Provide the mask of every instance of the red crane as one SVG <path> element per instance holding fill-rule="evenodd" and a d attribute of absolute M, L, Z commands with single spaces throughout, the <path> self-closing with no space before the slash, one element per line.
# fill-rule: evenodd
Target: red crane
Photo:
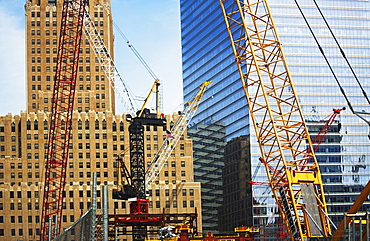
<path fill-rule="evenodd" d="M 313 151 L 316 152 L 324 140 L 331 127 L 335 120 L 338 115 L 340 115 L 341 111 L 347 109 L 344 107 L 340 109 L 333 109 L 333 112 L 315 125 L 311 127 L 310 127 L 309 131 L 311 130 L 318 125 L 324 123 L 323 125 L 318 132 L 312 139 Z M 278 220 L 279 220 L 278 227 L 278 233 L 276 237 L 279 240 L 285 240 L 287 239 L 287 235 L 281 223 L 282 219 L 281 215 L 279 215 Z M 250 181 L 249 183 L 253 185 L 260 186 L 268 186 L 271 184 L 268 182 L 258 182 Z M 274 173 L 275 169 L 271 166 L 269 166 L 269 170 Z M 310 148 L 308 148 L 304 151 L 308 154 L 310 154 Z M 253 179 L 257 173 L 257 172 L 260 167 L 260 165 L 258 165 L 257 170 L 252 178 Z M 260 162 L 260 163 L 264 163 L 264 159 L 261 157 L 259 158 Z M 305 165 L 308 161 L 309 163 L 309 159 L 305 159 L 304 163 L 301 164 Z"/>
<path fill-rule="evenodd" d="M 63 198 L 63 193 L 65 188 L 66 170 L 68 155 L 71 130 L 72 130 L 72 117 L 75 92 L 76 79 L 78 68 L 79 56 L 82 31 L 86 0 L 64 0 L 62 14 L 61 25 L 57 58 L 56 75 L 54 87 L 48 145 L 48 154 L 46 162 L 42 216 L 41 223 L 40 240 L 54 240 L 56 235 L 60 232 Z M 57 220 L 54 222 L 49 222 L 49 220 Z"/>
<path fill-rule="evenodd" d="M 324 125 L 320 130 L 318 134 L 316 135 L 312 141 L 313 146 L 313 150 L 316 152 L 321 144 L 324 140 L 332 125 L 335 119 L 340 113 L 341 111 L 347 109 L 344 107 L 340 109 L 333 109 L 333 113 L 326 117 L 327 120 Z M 311 153 L 311 149 L 309 148 L 307 148 L 305 152 L 307 153 L 306 155 L 310 154 Z M 303 166 L 308 163 L 310 159 L 304 159 L 303 164 Z M 314 126 L 310 128 L 311 130 Z"/>

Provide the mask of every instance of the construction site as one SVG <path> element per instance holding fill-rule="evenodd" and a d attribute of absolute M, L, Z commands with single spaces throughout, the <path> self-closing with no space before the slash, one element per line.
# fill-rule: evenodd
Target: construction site
<path fill-rule="evenodd" d="M 162 105 L 161 81 L 129 40 L 122 34 L 128 47 L 152 77 L 152 85 L 144 87 L 149 91 L 139 106 L 114 61 L 113 17 L 110 0 L 27 0 L 25 7 L 26 31 L 26 64 L 27 110 L 15 115 L 0 116 L 0 240 L 32 241 L 123 240 L 147 241 L 152 240 L 191 241 L 302 240 L 370 240 L 370 184 L 366 157 L 368 153 L 356 153 L 356 162 L 346 163 L 340 153 L 345 151 L 345 135 L 368 137 L 369 112 L 358 103 L 362 97 L 370 107 L 366 93 L 370 84 L 361 82 L 352 69 L 350 88 L 358 88 L 361 95 L 352 103 L 353 92 L 348 92 L 332 68 L 333 84 L 344 100 L 341 106 L 333 106 L 323 119 L 317 113 L 315 105 L 308 117 L 304 113 L 306 95 L 300 95 L 290 71 L 268 0 L 217 0 L 206 3 L 199 1 L 181 1 L 183 40 L 184 86 L 193 85 L 192 90 L 185 94 L 183 110 L 172 113 L 163 113 Z M 209 16 L 216 16 L 220 24 L 215 24 L 226 38 L 224 54 L 232 62 L 221 66 L 232 71 L 228 76 L 201 77 L 202 83 L 187 81 L 192 78 L 188 68 L 189 55 L 204 54 L 206 48 L 193 50 L 187 46 L 186 33 L 192 31 L 199 16 L 189 20 L 186 11 L 197 13 L 197 6 L 209 10 Z M 247 116 L 248 124 L 238 124 L 248 131 L 242 135 L 228 135 L 229 127 L 207 111 L 219 97 L 216 87 L 220 89 L 220 78 L 234 78 L 237 85 L 226 83 L 239 93 L 244 101 L 238 110 Z M 361 134 L 351 134 L 342 115 L 362 124 Z M 351 185 L 344 184 L 345 175 L 341 176 L 342 169 L 351 168 Z M 118 105 L 125 107 L 125 113 L 115 113 Z M 213 116 L 194 124 L 203 115 Z M 329 62 L 322 47 L 318 45 L 324 59 Z M 337 41 L 342 57 L 347 58 Z M 209 180 L 214 180 L 222 186 L 213 185 Z M 334 162 L 340 162 L 343 167 L 335 166 Z M 227 117 L 236 113 L 222 113 Z M 242 119 L 241 114 L 231 118 Z M 361 142 L 352 142 L 355 148 Z M 295 1 L 300 11 L 302 5 Z"/>

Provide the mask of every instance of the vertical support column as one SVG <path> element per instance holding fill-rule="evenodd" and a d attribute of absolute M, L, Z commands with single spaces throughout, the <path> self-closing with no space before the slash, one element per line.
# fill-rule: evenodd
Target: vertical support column
<path fill-rule="evenodd" d="M 107 186 L 103 186 L 103 235 L 104 233 L 103 238 L 104 241 L 108 241 L 108 188 Z"/>
<path fill-rule="evenodd" d="M 58 225 L 55 225 L 54 228 L 54 237 L 57 237 L 58 232 L 59 234 L 58 229 Z M 58 215 L 56 215 L 54 216 L 55 220 L 54 218 L 54 223 L 57 224 L 58 222 Z"/>
<path fill-rule="evenodd" d="M 95 171 L 93 174 L 93 182 L 92 199 L 92 204 L 91 208 L 92 214 L 91 219 L 92 223 L 91 228 L 90 240 L 95 240 L 95 236 L 96 212 L 96 206 L 97 188 L 97 174 Z"/>
<path fill-rule="evenodd" d="M 48 229 L 48 235 L 47 240 L 50 241 L 51 241 L 51 240 L 52 234 L 51 236 L 52 230 L 51 232 L 52 226 L 52 219 L 53 218 L 49 217 L 48 224 L 49 224 Z"/>

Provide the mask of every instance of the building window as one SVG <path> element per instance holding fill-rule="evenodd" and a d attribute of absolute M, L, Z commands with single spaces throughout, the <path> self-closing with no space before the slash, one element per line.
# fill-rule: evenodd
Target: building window
<path fill-rule="evenodd" d="M 194 196 L 194 189 L 189 189 L 189 194 L 190 196 Z"/>

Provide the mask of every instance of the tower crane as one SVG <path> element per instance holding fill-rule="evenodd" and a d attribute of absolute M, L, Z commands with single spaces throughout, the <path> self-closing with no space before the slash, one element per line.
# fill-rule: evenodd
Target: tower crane
<path fill-rule="evenodd" d="M 187 102 L 183 112 L 181 112 L 175 124 L 167 134 L 164 141 L 151 162 L 147 171 L 145 171 L 144 154 L 144 128 L 141 126 L 146 124 L 160 126 L 165 124 L 161 118 L 156 118 L 155 116 L 147 115 L 135 117 L 129 128 L 130 132 L 130 172 L 124 164 L 122 158 L 117 158 L 117 162 L 121 164 L 122 173 L 126 181 L 121 190 L 113 190 L 113 198 L 124 200 L 131 200 L 130 205 L 130 214 L 136 217 L 122 218 L 120 222 L 131 222 L 136 224 L 133 227 L 133 236 L 134 240 L 143 240 L 146 229 L 146 224 L 155 222 L 156 217 L 148 217 L 148 208 L 149 200 L 146 199 L 146 189 L 158 176 L 165 163 L 186 129 L 187 125 L 191 120 L 199 105 L 206 88 L 212 81 L 206 81 L 200 86 L 198 91 L 194 97 L 188 102 Z"/>
<path fill-rule="evenodd" d="M 313 151 L 313 147 L 293 83 L 273 20 L 267 0 L 219 0 L 220 4 L 245 95 L 248 103 L 249 111 L 261 153 L 272 192 L 289 234 L 292 240 L 302 241 L 308 238 L 324 238 L 331 236 L 331 229 L 327 211 L 326 203 L 319 165 Z M 308 150 L 304 149 L 307 144 Z"/>
<path fill-rule="evenodd" d="M 72 117 L 77 73 L 78 69 L 78 63 L 82 33 L 83 17 L 87 0 L 65 0 L 63 4 L 62 17 L 57 58 L 56 75 L 54 86 L 49 136 L 48 143 L 48 155 L 46 160 L 43 204 L 40 235 L 40 240 L 54 240 L 55 236 L 60 233 L 61 219 L 63 199 L 63 193 L 65 188 L 66 170 L 72 126 Z M 51 222 L 54 218 L 55 222 Z"/>

